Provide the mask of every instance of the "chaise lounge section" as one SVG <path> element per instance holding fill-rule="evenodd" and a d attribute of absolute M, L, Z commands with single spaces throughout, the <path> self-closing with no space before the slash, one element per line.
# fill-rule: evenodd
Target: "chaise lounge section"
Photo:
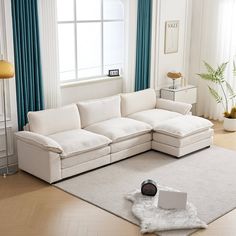
<path fill-rule="evenodd" d="M 152 149 L 163 152 L 176 157 L 181 157 L 188 154 L 204 148 L 208 147 L 212 144 L 213 140 L 213 134 L 212 123 L 208 120 L 199 117 L 193 116 L 180 116 L 173 119 L 164 122 L 154 127 L 153 139 L 152 144 Z"/>
<path fill-rule="evenodd" d="M 156 99 L 155 91 L 151 89 L 146 90 L 134 93 L 121 94 L 121 98 L 122 116 L 141 121 L 150 124 L 152 127 L 153 132 L 152 149 L 154 150 L 163 152 L 176 157 L 180 157 L 209 146 L 212 144 L 213 131 L 211 128 L 213 124 L 208 120 L 196 116 L 192 116 L 190 112 L 193 105 L 189 104 L 162 99 Z"/>
<path fill-rule="evenodd" d="M 59 108 L 46 110 L 37 112 L 29 112 L 28 117 L 29 125 L 28 123 L 29 131 L 22 131 L 16 133 L 19 168 L 36 176 L 50 183 L 102 166 L 109 164 L 152 149 L 170 154 L 174 156 L 179 157 L 211 145 L 213 133 L 211 129 L 212 123 L 205 119 L 189 115 L 191 109 L 191 105 L 156 98 L 156 93 L 152 88 L 138 92 L 119 95 L 100 99 L 85 101 Z"/>

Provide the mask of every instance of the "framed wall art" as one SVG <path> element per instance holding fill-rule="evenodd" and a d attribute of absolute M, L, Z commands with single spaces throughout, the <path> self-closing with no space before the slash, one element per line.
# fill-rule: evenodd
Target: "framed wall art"
<path fill-rule="evenodd" d="M 164 50 L 165 54 L 176 53 L 178 52 L 179 36 L 179 21 L 166 21 L 165 26 L 165 48 Z"/>

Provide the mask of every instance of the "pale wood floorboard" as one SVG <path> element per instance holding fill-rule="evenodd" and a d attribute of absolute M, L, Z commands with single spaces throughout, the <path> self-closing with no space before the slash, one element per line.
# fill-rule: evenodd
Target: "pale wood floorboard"
<path fill-rule="evenodd" d="M 20 172 L 15 175 L 7 177 L 6 179 L 0 178 L 0 235 L 7 236 L 140 236 L 139 228 L 136 226 L 109 213 L 68 194 L 24 172 Z M 234 210 L 212 223 L 207 230 L 199 231 L 193 235 L 202 236 L 236 236 L 236 210 Z M 224 132 L 220 123 L 215 122 L 215 144 L 230 149 L 236 150 L 236 133 L 228 133 Z"/>

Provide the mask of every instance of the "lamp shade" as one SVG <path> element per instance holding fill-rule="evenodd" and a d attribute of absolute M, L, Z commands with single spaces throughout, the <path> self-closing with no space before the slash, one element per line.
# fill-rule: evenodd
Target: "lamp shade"
<path fill-rule="evenodd" d="M 0 60 L 0 79 L 8 79 L 13 77 L 14 75 L 14 69 L 11 63 L 7 61 L 3 60 Z"/>

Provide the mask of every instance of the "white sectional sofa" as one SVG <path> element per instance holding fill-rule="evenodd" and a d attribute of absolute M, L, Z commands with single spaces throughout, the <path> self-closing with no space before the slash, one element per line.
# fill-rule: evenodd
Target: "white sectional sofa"
<path fill-rule="evenodd" d="M 211 145 L 212 137 L 211 122 L 202 118 L 189 116 L 191 105 L 160 99 L 156 99 L 156 93 L 152 88 L 138 92 L 118 95 L 101 99 L 85 101 L 59 108 L 46 110 L 37 112 L 29 112 L 28 116 L 29 124 L 28 123 L 29 131 L 22 131 L 16 133 L 19 168 L 36 176 L 50 183 L 105 165 L 109 164 L 151 149 L 165 152 L 178 157 Z M 182 122 L 186 122 L 186 117 L 193 126 L 180 128 L 178 123 L 174 125 L 175 121 Z"/>

